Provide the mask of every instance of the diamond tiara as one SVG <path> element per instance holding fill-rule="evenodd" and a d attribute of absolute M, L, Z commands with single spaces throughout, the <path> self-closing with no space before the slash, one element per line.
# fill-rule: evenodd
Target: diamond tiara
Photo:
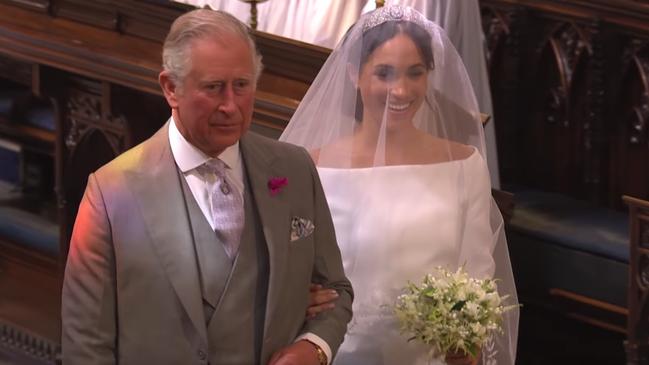
<path fill-rule="evenodd" d="M 433 28 L 431 22 L 426 19 L 422 14 L 411 8 L 395 4 L 396 5 L 385 6 L 377 9 L 369 15 L 363 25 L 363 34 L 370 29 L 388 21 L 402 21 L 415 23 L 430 32 L 432 32 Z"/>

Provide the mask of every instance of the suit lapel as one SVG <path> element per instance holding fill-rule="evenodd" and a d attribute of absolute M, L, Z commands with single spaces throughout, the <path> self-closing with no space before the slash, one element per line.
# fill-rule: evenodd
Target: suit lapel
<path fill-rule="evenodd" d="M 282 198 L 282 194 L 271 196 L 268 187 L 268 180 L 273 177 L 280 177 L 281 171 L 275 167 L 276 156 L 273 152 L 263 148 L 264 141 L 259 141 L 257 136 L 247 133 L 240 141 L 242 156 L 251 186 L 251 191 L 254 196 L 269 254 L 269 267 L 270 274 L 268 288 L 264 333 L 269 334 L 269 328 L 273 328 L 273 322 L 278 318 L 277 314 L 280 290 L 286 273 L 287 245 L 290 237 L 289 204 Z"/>
<path fill-rule="evenodd" d="M 130 174 L 128 178 L 135 192 L 140 211 L 143 216 L 155 250 L 180 301 L 202 339 L 207 343 L 207 337 L 197 265 L 191 227 L 188 218 L 177 168 L 171 152 L 168 137 L 168 123 L 153 136 L 142 152 L 142 162 L 143 166 L 138 173 Z"/>

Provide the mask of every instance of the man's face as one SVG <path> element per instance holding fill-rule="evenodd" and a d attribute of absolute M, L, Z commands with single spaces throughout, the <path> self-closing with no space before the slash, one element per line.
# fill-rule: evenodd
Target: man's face
<path fill-rule="evenodd" d="M 198 39 L 193 41 L 190 47 L 191 69 L 180 85 L 174 85 L 164 70 L 160 76 L 160 82 L 179 130 L 188 141 L 206 154 L 214 157 L 219 154 L 226 148 L 236 143 L 248 129 L 251 123 L 256 85 L 251 52 L 246 42 L 238 37 L 225 35 L 216 40 L 212 38 Z"/>

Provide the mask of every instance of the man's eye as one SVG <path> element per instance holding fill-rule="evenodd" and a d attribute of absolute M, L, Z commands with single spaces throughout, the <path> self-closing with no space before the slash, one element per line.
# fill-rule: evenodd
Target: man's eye
<path fill-rule="evenodd" d="M 205 89 L 209 91 L 217 91 L 221 89 L 222 85 L 221 83 L 213 83 L 205 85 Z"/>
<path fill-rule="evenodd" d="M 250 84 L 251 83 L 247 80 L 238 80 L 234 82 L 234 87 L 237 89 L 243 89 L 247 88 Z"/>

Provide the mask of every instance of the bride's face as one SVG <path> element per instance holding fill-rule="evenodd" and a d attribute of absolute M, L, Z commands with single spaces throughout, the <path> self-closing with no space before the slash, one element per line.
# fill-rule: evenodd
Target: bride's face
<path fill-rule="evenodd" d="M 422 104 L 426 95 L 428 70 L 419 49 L 410 37 L 402 32 L 375 49 L 361 68 L 358 83 L 363 103 L 363 122 L 378 122 L 382 120 L 385 112 L 388 128 L 395 128 L 411 122 L 415 114 Z"/>

